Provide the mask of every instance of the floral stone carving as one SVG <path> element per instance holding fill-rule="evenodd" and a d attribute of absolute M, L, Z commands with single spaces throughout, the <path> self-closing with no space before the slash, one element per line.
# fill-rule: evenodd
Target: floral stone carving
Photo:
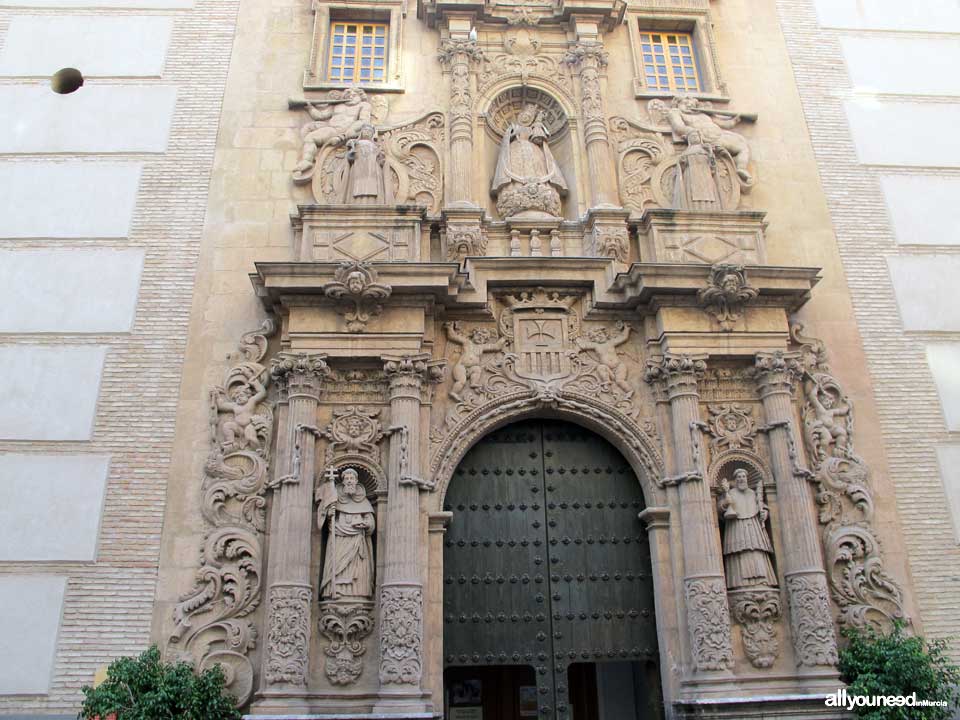
<path fill-rule="evenodd" d="M 779 642 L 776 624 L 781 615 L 781 607 L 779 591 L 775 589 L 756 588 L 731 592 L 729 596 L 731 612 L 734 619 L 742 628 L 742 638 L 745 652 L 752 665 L 759 668 L 771 668 L 779 653 Z"/>
<path fill-rule="evenodd" d="M 325 296 L 338 300 L 337 311 L 344 316 L 348 332 L 355 333 L 363 332 L 371 318 L 379 316 L 382 311 L 381 302 L 391 296 L 392 288 L 388 285 L 379 284 L 377 271 L 369 264 L 357 262 L 343 262 L 334 273 L 334 281 L 323 286 Z"/>
<path fill-rule="evenodd" d="M 286 683 L 302 686 L 306 686 L 307 676 L 309 637 L 309 620 L 312 591 L 309 587 L 276 585 L 270 588 L 267 641 L 268 664 L 266 670 L 266 680 L 270 683 Z"/>
<path fill-rule="evenodd" d="M 422 676 L 422 659 L 421 655 L 423 624 L 422 613 L 422 589 L 418 586 L 406 586 L 395 585 L 382 588 L 380 609 L 381 615 L 380 658 L 380 682 L 386 684 L 408 684 L 419 683 Z"/>
<path fill-rule="evenodd" d="M 362 673 L 362 656 L 367 652 L 363 641 L 368 637 L 374 627 L 373 602 L 337 602 L 321 602 L 318 625 L 320 633 L 331 643 L 324 651 L 327 659 L 325 663 L 325 674 L 334 685 L 346 685 L 355 682 Z"/>
<path fill-rule="evenodd" d="M 353 454 L 366 455 L 377 461 L 379 453 L 378 444 L 387 434 L 379 420 L 381 409 L 352 405 L 345 408 L 334 409 L 331 421 L 327 427 L 319 431 L 319 435 L 330 441 L 327 447 L 327 462 L 332 462 L 335 456 L 341 454 Z"/>
<path fill-rule="evenodd" d="M 243 705 L 252 694 L 254 671 L 248 654 L 256 647 L 257 632 L 251 617 L 261 602 L 262 572 L 262 534 L 265 528 L 265 493 L 268 488 L 270 443 L 273 423 L 272 408 L 266 399 L 267 369 L 260 363 L 267 351 L 267 339 L 276 331 L 272 322 L 267 320 L 259 330 L 244 334 L 232 366 L 226 371 L 223 385 L 211 392 L 210 416 L 211 450 L 205 463 L 200 492 L 200 508 L 207 526 L 194 587 L 174 608 L 175 627 L 167 648 L 168 655 L 196 663 L 200 670 L 219 663 L 224 669 L 227 681 L 226 688 Z"/>
<path fill-rule="evenodd" d="M 730 634 L 730 620 L 724 585 L 722 578 L 694 578 L 685 581 L 685 593 L 688 625 L 692 630 L 693 645 L 691 649 L 694 664 L 698 670 L 727 670 L 733 663 Z"/>
<path fill-rule="evenodd" d="M 822 575 L 788 575 L 786 582 L 791 609 L 790 617 L 792 634 L 795 639 L 802 638 L 804 643 L 796 648 L 798 664 L 807 667 L 826 666 L 835 666 L 838 660 L 832 615 L 826 589 L 822 584 Z"/>

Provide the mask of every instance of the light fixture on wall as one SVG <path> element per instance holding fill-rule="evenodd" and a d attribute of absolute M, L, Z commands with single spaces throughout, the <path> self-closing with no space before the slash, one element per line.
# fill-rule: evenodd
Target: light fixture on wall
<path fill-rule="evenodd" d="M 53 75 L 51 79 L 51 88 L 55 93 L 62 94 L 69 94 L 74 92 L 84 85 L 84 79 L 82 73 L 78 70 L 74 68 L 62 68 Z"/>

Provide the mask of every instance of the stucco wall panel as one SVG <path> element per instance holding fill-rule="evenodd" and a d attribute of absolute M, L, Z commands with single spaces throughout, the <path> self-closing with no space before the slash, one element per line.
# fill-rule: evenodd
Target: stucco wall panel
<path fill-rule="evenodd" d="M 54 654 L 66 585 L 66 577 L 52 575 L 0 575 L 0 656 L 7 660 L 0 675 L 0 694 L 34 694 L 47 692 L 51 682 Z"/>

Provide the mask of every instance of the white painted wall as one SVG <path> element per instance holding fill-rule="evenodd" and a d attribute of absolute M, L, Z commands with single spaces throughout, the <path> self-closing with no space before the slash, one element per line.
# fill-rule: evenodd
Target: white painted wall
<path fill-rule="evenodd" d="M 0 219 L 0 238 L 114 238 L 127 236 L 136 200 L 142 164 L 133 162 L 27 161 L 0 161 Z"/>
<path fill-rule="evenodd" d="M 0 345 L 0 399 L 0 440 L 87 440 L 91 438 L 102 371 L 106 350 L 105 346 L 45 346 L 25 345 Z"/>
<path fill-rule="evenodd" d="M 173 24 L 172 18 L 157 16 L 124 16 L 116 17 L 83 15 L 49 16 L 18 15 L 12 19 L 0 56 L 0 76 L 49 77 L 62 68 L 71 67 L 79 69 L 85 77 L 160 77 Z"/>
<path fill-rule="evenodd" d="M 919 0 L 915 2 L 900 0 L 814 0 L 820 24 L 824 27 L 839 28 L 947 33 L 960 31 L 960 4 L 955 0 Z"/>
<path fill-rule="evenodd" d="M 71 94 L 61 95 L 53 92 L 45 85 L 1 85 L 0 90 L 0 126 L 6 130 L 0 134 L 0 153 L 104 153 L 127 152 L 159 153 L 165 151 L 176 100 L 176 87 L 156 85 L 88 85 Z"/>
<path fill-rule="evenodd" d="M 887 258 L 904 329 L 908 331 L 960 331 L 960 314 L 957 310 L 960 305 L 960 257 L 943 255 L 923 255 L 915 256 L 903 255 Z"/>
<path fill-rule="evenodd" d="M 848 119 L 860 162 L 867 164 L 940 167 L 960 167 L 960 134 L 955 131 L 960 125 L 960 104 L 943 103 L 890 102 L 867 98 L 854 98 L 844 103 Z"/>
<path fill-rule="evenodd" d="M 937 451 L 945 492 L 950 509 L 954 524 L 955 540 L 960 544 L 960 446 L 955 445 L 937 447 Z"/>
<path fill-rule="evenodd" d="M 856 91 L 870 91 L 884 93 L 922 95 L 960 95 L 960 74 L 956 71 L 960 64 L 960 38 L 906 38 L 886 36 L 842 37 L 841 42 L 849 75 Z"/>
<path fill-rule="evenodd" d="M 42 250 L 0 250 L 0 333 L 58 332 L 63 333 L 108 333 L 129 331 L 133 324 L 144 254 L 143 250 L 88 249 Z"/>
<path fill-rule="evenodd" d="M 43 694 L 49 690 L 66 582 L 66 577 L 53 575 L 0 575 L 0 694 Z"/>
<path fill-rule="evenodd" d="M 110 8 L 133 9 L 168 9 L 189 8 L 193 7 L 193 0 L 0 0 L 0 7 L 59 8 Z"/>
<path fill-rule="evenodd" d="M 960 245 L 960 177 L 927 175 L 885 175 L 880 179 L 895 232 L 896 241 L 900 244 L 913 244 Z"/>
<path fill-rule="evenodd" d="M 939 343 L 926 346 L 927 359 L 937 386 L 948 430 L 955 431 L 960 431 L 960 343 Z"/>
<path fill-rule="evenodd" d="M 52 455 L 0 454 L 0 561 L 95 561 L 97 540 L 110 457 L 95 455 Z"/>

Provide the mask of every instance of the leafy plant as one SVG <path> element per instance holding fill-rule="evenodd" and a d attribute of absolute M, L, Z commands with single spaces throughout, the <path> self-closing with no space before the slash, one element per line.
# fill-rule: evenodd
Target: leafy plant
<path fill-rule="evenodd" d="M 162 661 L 159 649 L 154 645 L 137 658 L 125 657 L 115 660 L 108 668 L 106 680 L 96 688 L 82 687 L 85 698 L 79 717 L 106 719 L 116 713 L 116 720 L 240 720 L 241 716 L 232 697 L 223 694 L 225 679 L 222 668 L 215 666 L 199 674 L 186 662 L 166 663 Z"/>
<path fill-rule="evenodd" d="M 892 707 L 858 707 L 853 710 L 856 717 L 868 720 L 948 720 L 954 717 L 954 710 L 960 703 L 960 669 L 952 663 L 947 655 L 948 643 L 944 640 L 925 641 L 922 637 L 905 635 L 903 623 L 897 621 L 889 634 L 881 634 L 872 629 L 860 631 L 853 628 L 845 628 L 843 633 L 849 642 L 841 651 L 839 664 L 841 679 L 848 684 L 847 694 L 851 696 L 910 696 L 915 693 L 918 700 L 946 701 L 947 707 L 914 706 Z"/>

